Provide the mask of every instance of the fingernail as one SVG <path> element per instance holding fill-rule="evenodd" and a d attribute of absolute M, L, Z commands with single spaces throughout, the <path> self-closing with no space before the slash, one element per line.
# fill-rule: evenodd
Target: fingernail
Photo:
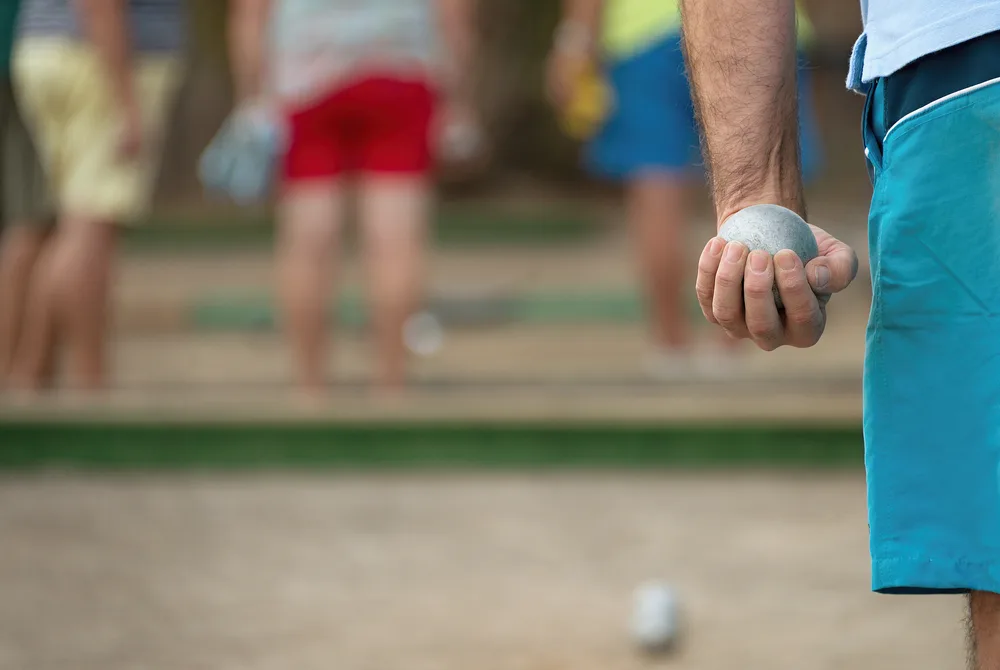
<path fill-rule="evenodd" d="M 741 259 L 743 250 L 740 244 L 733 242 L 726 245 L 725 257 L 726 261 L 732 263 L 737 263 Z"/>
<path fill-rule="evenodd" d="M 815 272 L 815 284 L 814 288 L 821 291 L 826 289 L 829 283 L 831 275 L 829 268 L 821 265 L 816 267 Z"/>
<path fill-rule="evenodd" d="M 796 260 L 794 252 L 779 252 L 779 254 L 775 256 L 775 263 L 782 271 L 790 271 L 796 269 Z"/>
<path fill-rule="evenodd" d="M 768 264 L 768 255 L 761 251 L 753 251 L 749 257 L 749 264 L 751 269 L 754 273 L 761 274 L 766 272 Z"/>
<path fill-rule="evenodd" d="M 719 237 L 715 237 L 709 241 L 708 246 L 708 251 L 711 256 L 716 257 L 720 256 L 722 252 L 725 247 L 725 241 Z"/>

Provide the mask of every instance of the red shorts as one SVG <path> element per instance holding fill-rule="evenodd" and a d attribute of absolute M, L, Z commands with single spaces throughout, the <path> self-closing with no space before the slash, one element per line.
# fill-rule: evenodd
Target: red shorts
<path fill-rule="evenodd" d="M 426 82 L 380 77 L 363 79 L 330 93 L 309 107 L 292 113 L 289 117 L 290 142 L 285 156 L 284 173 L 286 182 L 331 177 L 347 172 L 406 174 L 424 174 L 430 170 L 432 162 L 430 134 L 436 96 Z"/>

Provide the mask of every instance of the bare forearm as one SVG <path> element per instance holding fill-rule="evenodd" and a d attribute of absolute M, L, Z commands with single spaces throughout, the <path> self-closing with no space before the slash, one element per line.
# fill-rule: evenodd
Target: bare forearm
<path fill-rule="evenodd" d="M 703 148 L 708 165 L 719 222 L 750 204 L 768 203 L 779 204 L 805 215 L 799 159 L 795 42 L 796 36 L 794 0 L 682 0 L 685 52 L 696 110 L 703 133 Z"/>
<path fill-rule="evenodd" d="M 478 54 L 478 44 L 476 23 L 477 13 L 477 0 L 437 0 L 438 20 L 446 50 L 445 62 L 448 64 L 447 83 L 451 94 L 458 97 L 468 97 L 472 95 L 472 73 Z"/>
<path fill-rule="evenodd" d="M 135 104 L 133 85 L 132 53 L 129 27 L 128 4 L 126 0 L 77 0 L 77 10 L 85 33 L 96 51 L 109 79 L 113 95 L 120 104 L 130 106 Z"/>
<path fill-rule="evenodd" d="M 562 7 L 562 16 L 559 29 L 556 36 L 556 47 L 570 51 L 592 51 L 599 37 L 603 18 L 604 0 L 563 0 Z"/>
<path fill-rule="evenodd" d="M 271 0 L 230 0 L 230 11 L 228 23 L 228 50 L 235 94 L 237 102 L 243 102 L 257 98 L 263 93 L 264 85 L 267 44 L 267 28 L 270 17 Z"/>

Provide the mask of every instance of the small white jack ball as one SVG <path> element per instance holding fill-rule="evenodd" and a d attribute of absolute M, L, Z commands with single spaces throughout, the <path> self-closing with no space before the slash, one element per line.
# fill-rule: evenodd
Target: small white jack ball
<path fill-rule="evenodd" d="M 674 590 L 667 584 L 660 582 L 649 582 L 638 587 L 635 592 L 631 625 L 632 638 L 643 651 L 652 653 L 669 651 L 676 644 L 680 627 L 677 595 Z"/>

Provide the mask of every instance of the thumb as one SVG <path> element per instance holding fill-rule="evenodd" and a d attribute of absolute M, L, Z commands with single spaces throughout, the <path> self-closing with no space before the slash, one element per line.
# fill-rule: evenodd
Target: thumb
<path fill-rule="evenodd" d="M 858 260 L 854 251 L 845 245 L 841 245 L 829 254 L 813 260 L 806 266 L 807 278 L 814 291 L 819 294 L 830 294 L 837 293 L 845 289 L 855 278 L 858 271 Z"/>

